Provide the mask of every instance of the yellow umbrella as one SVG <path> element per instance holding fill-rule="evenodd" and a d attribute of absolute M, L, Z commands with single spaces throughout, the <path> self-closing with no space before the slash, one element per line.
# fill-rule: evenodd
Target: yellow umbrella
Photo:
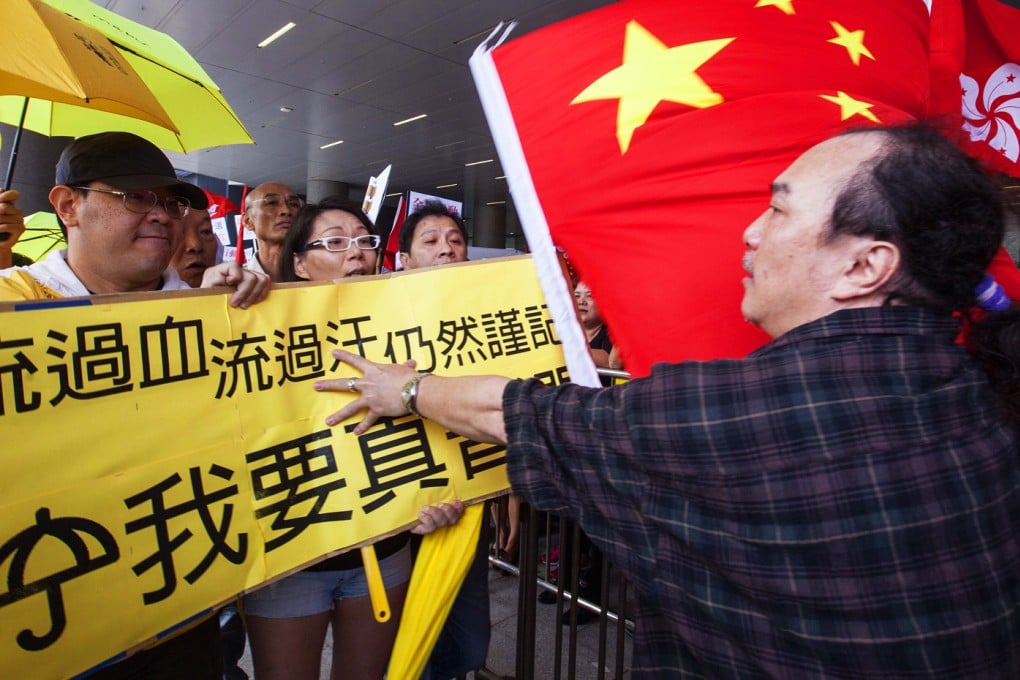
<path fill-rule="evenodd" d="M 19 95 L 13 98 L 16 105 L 26 96 L 135 118 L 176 131 L 174 124 L 140 76 L 103 34 L 39 0 L 8 0 L 4 9 L 4 58 L 0 64 L 0 94 Z"/>
<path fill-rule="evenodd" d="M 96 107 L 69 106 L 57 100 L 30 99 L 24 121 L 25 128 L 50 136 L 78 136 L 107 131 L 129 131 L 144 137 L 165 150 L 184 152 L 213 146 L 254 142 L 214 82 L 191 55 L 170 36 L 127 19 L 85 0 L 47 0 L 47 4 L 76 19 L 82 28 L 92 28 L 105 36 L 113 44 L 118 61 L 130 66 L 141 78 L 169 119 L 171 129 L 138 116 L 100 110 Z M 24 102 L 23 97 L 0 96 L 0 120 L 17 126 Z M 17 35 L 8 29 L 4 50 Z M 11 94 L 5 88 L 1 94 Z"/>
<path fill-rule="evenodd" d="M 25 231 L 14 247 L 15 252 L 30 258 L 34 261 L 38 261 L 42 259 L 52 250 L 66 247 L 66 241 L 55 214 L 51 212 L 41 211 L 30 215 L 25 218 Z"/>
<path fill-rule="evenodd" d="M 419 678 L 441 631 L 447 616 L 475 555 L 483 519 L 485 503 L 479 502 L 466 508 L 463 516 L 454 524 L 424 536 L 417 556 L 387 674 L 388 678 Z"/>
<path fill-rule="evenodd" d="M 27 116 L 29 100 L 37 107 L 58 106 L 120 118 L 141 120 L 150 127 L 176 133 L 177 128 L 142 78 L 103 34 L 39 0 L 10 0 L 5 4 L 4 29 L 4 58 L 0 63 L 0 94 L 1 120 L 18 126 L 4 188 L 9 188 L 20 139 L 20 133 Z"/>

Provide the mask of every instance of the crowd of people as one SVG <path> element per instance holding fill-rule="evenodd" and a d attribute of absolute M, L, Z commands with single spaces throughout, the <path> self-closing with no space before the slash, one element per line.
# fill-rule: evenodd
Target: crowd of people
<path fill-rule="evenodd" d="M 472 440 L 505 445 L 512 490 L 494 540 L 498 555 L 516 553 L 519 502 L 571 518 L 583 531 L 581 560 L 599 570 L 604 555 L 624 572 L 638 593 L 632 677 L 1020 677 L 1020 327 L 1020 310 L 980 311 L 974 291 L 1004 237 L 1000 190 L 983 170 L 937 134 L 920 126 L 847 131 L 810 149 L 774 180 L 769 208 L 745 230 L 743 315 L 774 339 L 744 359 L 656 365 L 648 377 L 597 389 L 491 376 L 443 377 L 337 350 L 342 374 L 315 383 L 319 392 L 354 391 L 357 397 L 326 420 L 329 426 L 360 417 L 354 433 L 363 435 L 378 418 L 418 414 Z M 230 304 L 245 309 L 268 296 L 272 282 L 329 281 L 379 273 L 381 236 L 359 206 L 335 196 L 308 205 L 290 186 L 265 182 L 246 195 L 241 219 L 258 247 L 246 268 L 226 261 L 211 226 L 204 191 L 178 179 L 163 152 L 133 134 L 114 132 L 78 138 L 61 153 L 49 199 L 67 236 L 67 246 L 37 263 L 17 265 L 13 249 L 25 228 L 16 190 L 0 197 L 0 301 L 230 286 Z M 333 627 L 333 677 L 382 678 L 389 662 L 419 536 L 457 522 L 464 505 L 457 501 L 423 508 L 416 528 L 375 544 L 393 617 L 376 623 L 359 552 L 337 555 L 245 595 L 241 605 L 257 678 L 318 678 L 325 635 Z M 483 666 L 489 645 L 488 538 L 484 531 L 423 678 L 451 678 Z M 212 617 L 96 673 L 98 678 L 220 678 L 237 653 L 222 648 L 219 617 Z M 468 235 L 462 220 L 439 204 L 429 204 L 406 218 L 399 232 L 400 261 L 407 271 L 467 261 Z M 575 281 L 576 309 L 596 366 L 622 367 L 588 285 Z"/>
<path fill-rule="evenodd" d="M 265 299 L 272 281 L 326 281 L 378 273 L 380 237 L 359 205 L 333 196 L 309 205 L 287 185 L 273 181 L 255 187 L 246 197 L 241 218 L 247 230 L 255 235 L 256 253 L 243 268 L 235 262 L 219 262 L 224 248 L 213 231 L 205 192 L 177 178 L 166 156 L 148 141 L 129 133 L 106 133 L 76 139 L 61 153 L 50 198 L 68 242 L 39 263 L 16 261 L 13 250 L 25 228 L 17 190 L 0 193 L 0 266 L 0 301 L 222 286 L 235 288 L 230 304 L 244 308 Z M 92 675 L 99 678 L 243 678 L 237 664 L 247 635 L 258 678 L 318 678 L 325 635 L 332 628 L 333 665 L 346 678 L 381 678 L 385 672 L 398 627 L 412 567 L 412 538 L 454 523 L 463 512 L 463 503 L 455 501 L 422 508 L 416 528 L 374 544 L 391 612 L 388 622 L 376 621 L 360 552 L 352 551 L 325 560 L 246 595 L 237 607 L 229 606 L 218 616 L 207 616 L 181 632 Z M 470 568 L 422 678 L 452 678 L 484 665 L 489 643 L 488 546 L 483 533 Z M 462 220 L 438 203 L 430 203 L 406 219 L 400 233 L 401 261 L 407 271 L 467 260 L 467 234 Z"/>

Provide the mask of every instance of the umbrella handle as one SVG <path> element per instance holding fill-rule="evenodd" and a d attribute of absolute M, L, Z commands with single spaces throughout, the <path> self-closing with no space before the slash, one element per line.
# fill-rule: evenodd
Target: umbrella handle
<path fill-rule="evenodd" d="M 13 143 L 3 188 L 3 192 L 9 190 L 10 188 L 16 161 L 20 144 L 21 136 L 26 116 L 29 98 L 25 97 L 23 107 Z M 0 233 L 0 242 L 6 241 L 10 238 L 11 234 L 7 232 Z"/>
<path fill-rule="evenodd" d="M 4 183 L 3 190 L 7 191 L 10 187 L 20 144 L 21 137 L 27 112 L 29 98 L 25 97 L 19 123 L 16 130 Z M 0 241 L 8 240 L 9 234 L 4 234 L 0 235 Z"/>
<path fill-rule="evenodd" d="M 390 619 L 391 613 L 375 550 L 374 545 L 369 545 L 360 549 L 375 618 L 379 623 L 385 623 Z"/>

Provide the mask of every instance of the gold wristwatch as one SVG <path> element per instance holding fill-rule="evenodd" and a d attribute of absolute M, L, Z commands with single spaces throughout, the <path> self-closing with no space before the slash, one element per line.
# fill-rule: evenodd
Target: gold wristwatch
<path fill-rule="evenodd" d="M 416 405 L 419 383 L 430 373 L 425 373 L 419 372 L 404 385 L 401 391 L 401 398 L 404 406 L 408 413 L 420 417 Z"/>

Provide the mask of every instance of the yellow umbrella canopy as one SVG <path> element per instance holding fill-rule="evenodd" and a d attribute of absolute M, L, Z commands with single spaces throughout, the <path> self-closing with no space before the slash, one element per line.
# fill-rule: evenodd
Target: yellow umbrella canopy
<path fill-rule="evenodd" d="M 415 563 L 397 635 L 391 655 L 387 678 L 415 678 L 420 677 L 474 557 L 481 529 L 485 504 L 479 502 L 467 507 L 464 514 L 457 523 L 424 535 Z"/>
<path fill-rule="evenodd" d="M 4 14 L 4 58 L 0 63 L 0 94 L 19 96 L 3 98 L 19 113 L 27 97 L 139 119 L 176 132 L 176 127 L 141 77 L 103 34 L 39 0 L 8 0 Z"/>
<path fill-rule="evenodd" d="M 82 27 L 94 29 L 105 36 L 115 47 L 116 55 L 138 74 L 169 119 L 171 129 L 138 117 L 100 110 L 96 107 L 71 106 L 54 100 L 30 99 L 24 122 L 25 128 L 50 136 L 79 136 L 107 131 L 128 131 L 143 137 L 165 150 L 181 152 L 227 144 L 254 142 L 213 81 L 193 57 L 170 36 L 127 19 L 85 0 L 47 0 L 46 4 L 75 19 Z M 23 97 L 0 96 L 0 120 L 17 126 L 23 102 Z"/>
<path fill-rule="evenodd" d="M 30 215 L 25 218 L 26 230 L 14 247 L 15 252 L 30 258 L 34 261 L 38 261 L 42 259 L 52 250 L 66 247 L 66 240 L 58 223 L 56 215 L 51 212 L 42 211 Z"/>

